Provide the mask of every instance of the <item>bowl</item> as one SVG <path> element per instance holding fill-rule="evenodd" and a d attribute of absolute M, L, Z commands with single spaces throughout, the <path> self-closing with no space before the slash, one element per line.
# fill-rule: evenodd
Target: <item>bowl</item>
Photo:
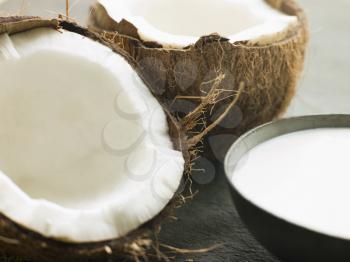
<path fill-rule="evenodd" d="M 299 131 L 321 128 L 350 128 L 350 115 L 318 115 L 314 116 L 306 116 L 284 119 L 269 123 L 255 128 L 239 138 L 232 146 L 228 152 L 225 161 L 225 171 L 230 187 L 232 198 L 239 214 L 244 223 L 256 239 L 268 250 L 277 257 L 283 261 L 298 262 L 327 262 L 336 261 L 334 262 L 350 261 L 350 240 L 341 236 L 328 234 L 301 225 L 279 216 L 272 212 L 268 211 L 252 201 L 247 199 L 232 182 L 235 175 L 234 169 L 239 160 L 249 151 L 264 142 L 276 137 L 294 132 Z M 348 207 L 343 208 L 350 208 L 350 202 Z"/>

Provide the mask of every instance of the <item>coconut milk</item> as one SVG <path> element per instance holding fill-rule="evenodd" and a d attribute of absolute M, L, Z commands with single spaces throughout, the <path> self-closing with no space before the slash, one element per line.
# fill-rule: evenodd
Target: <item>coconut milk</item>
<path fill-rule="evenodd" d="M 237 164 L 232 178 L 234 186 L 247 199 L 271 213 L 290 222 L 327 234 L 349 239 L 350 235 L 350 128 L 321 128 L 296 132 L 274 138 L 259 145 L 248 152 Z"/>

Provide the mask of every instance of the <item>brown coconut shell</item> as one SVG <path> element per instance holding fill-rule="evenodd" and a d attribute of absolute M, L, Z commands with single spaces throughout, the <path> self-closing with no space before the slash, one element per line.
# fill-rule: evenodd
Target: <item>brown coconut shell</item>
<path fill-rule="evenodd" d="M 144 42 L 138 34 L 137 28 L 126 20 L 122 20 L 118 23 L 109 17 L 105 8 L 99 4 L 94 5 L 91 10 L 90 27 L 94 30 L 104 33 L 106 37 L 111 39 L 132 56 L 138 63 L 138 67 L 141 73 L 150 84 L 155 92 L 171 111 L 182 117 L 186 115 L 196 107 L 207 94 L 212 86 L 207 86 L 208 82 L 216 78 L 221 74 L 225 76 L 218 89 L 224 91 L 217 97 L 210 114 L 205 116 L 206 121 L 203 126 L 213 123 L 211 119 L 224 111 L 231 100 L 236 98 L 235 93 L 241 85 L 245 85 L 237 104 L 230 112 L 221 124 L 211 132 L 207 142 L 211 144 L 217 156 L 221 158 L 236 136 L 260 124 L 270 121 L 284 113 L 291 101 L 296 91 L 297 83 L 303 69 L 306 48 L 308 40 L 308 24 L 305 14 L 300 6 L 293 0 L 265 0 L 273 7 L 288 15 L 298 16 L 298 23 L 282 33 L 258 42 L 246 41 L 231 43 L 225 38 L 215 34 L 199 38 L 197 42 L 183 48 L 167 48 L 156 42 Z"/>
<path fill-rule="evenodd" d="M 128 259 L 136 261 L 146 261 L 148 256 L 152 254 L 161 261 L 162 257 L 158 253 L 154 255 L 158 245 L 155 241 L 157 235 L 160 229 L 161 223 L 172 215 L 175 209 L 184 203 L 184 196 L 180 195 L 186 188 L 186 178 L 185 181 L 179 189 L 179 191 L 164 210 L 152 220 L 146 223 L 125 236 L 117 239 L 101 242 L 74 244 L 61 241 L 45 237 L 30 230 L 12 221 L 4 215 L 0 213 L 0 250 L 5 251 L 7 253 L 36 261 L 78 261 L 116 259 Z M 5 33 L 11 35 L 33 29 L 47 27 L 57 30 L 65 30 L 76 33 L 89 38 L 109 47 L 118 54 L 123 56 L 134 68 L 137 64 L 132 57 L 117 45 L 98 34 L 69 21 L 59 19 L 47 20 L 36 17 L 0 17 L 0 34 Z M 192 159 L 194 158 L 197 150 L 194 147 L 199 141 L 187 131 L 197 124 L 190 123 L 186 126 L 182 123 L 178 121 L 165 109 L 164 109 L 168 117 L 169 129 L 169 134 L 174 144 L 174 148 L 182 152 L 186 161 L 186 169 L 184 177 L 190 172 Z M 220 116 L 217 121 L 218 123 L 223 116 Z"/>

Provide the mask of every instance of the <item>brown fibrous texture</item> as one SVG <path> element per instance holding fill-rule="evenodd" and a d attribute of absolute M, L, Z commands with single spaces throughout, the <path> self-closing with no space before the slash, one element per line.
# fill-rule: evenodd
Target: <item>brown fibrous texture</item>
<path fill-rule="evenodd" d="M 90 24 L 91 29 L 98 31 L 117 44 L 134 58 L 141 73 L 148 82 L 158 96 L 174 115 L 180 118 L 184 117 L 202 102 L 202 98 L 207 96 L 213 86 L 210 81 L 217 79 L 221 75 L 225 75 L 217 90 L 221 91 L 212 108 L 204 117 L 203 130 L 211 123 L 225 110 L 232 100 L 236 99 L 236 94 L 243 84 L 244 88 L 237 103 L 227 115 L 223 122 L 210 132 L 209 139 L 218 135 L 227 134 L 232 135 L 232 140 L 221 137 L 221 142 L 226 141 L 219 148 L 226 150 L 234 138 L 246 131 L 258 125 L 272 120 L 285 112 L 293 97 L 303 69 L 306 48 L 308 40 L 308 25 L 306 17 L 302 9 L 292 0 L 265 0 L 273 7 L 288 15 L 298 16 L 298 23 L 287 29 L 283 33 L 259 42 L 248 41 L 232 43 L 227 39 L 216 34 L 201 37 L 197 42 L 192 45 L 181 48 L 174 48 L 164 47 L 156 42 L 145 42 L 139 37 L 137 28 L 125 20 L 118 22 L 109 17 L 107 10 L 100 4 L 93 6 L 91 11 Z M 209 151 L 208 146 L 205 150 Z"/>

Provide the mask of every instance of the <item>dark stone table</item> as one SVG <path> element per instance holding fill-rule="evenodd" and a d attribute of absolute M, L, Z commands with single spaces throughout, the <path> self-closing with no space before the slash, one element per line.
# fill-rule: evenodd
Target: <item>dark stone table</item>
<path fill-rule="evenodd" d="M 199 191 L 195 198 L 177 211 L 178 220 L 164 225 L 162 231 L 160 241 L 168 245 L 186 249 L 199 249 L 221 244 L 221 246 L 214 250 L 206 253 L 198 254 L 177 256 L 176 261 L 184 261 L 192 259 L 195 261 L 206 262 L 275 262 L 279 261 L 270 254 L 255 240 L 242 223 L 234 207 L 229 191 L 229 187 L 225 179 L 225 175 L 221 164 L 217 161 L 213 164 L 205 163 L 206 173 L 199 173 L 194 175 L 193 191 Z M 201 168 L 200 166 L 195 168 Z"/>

